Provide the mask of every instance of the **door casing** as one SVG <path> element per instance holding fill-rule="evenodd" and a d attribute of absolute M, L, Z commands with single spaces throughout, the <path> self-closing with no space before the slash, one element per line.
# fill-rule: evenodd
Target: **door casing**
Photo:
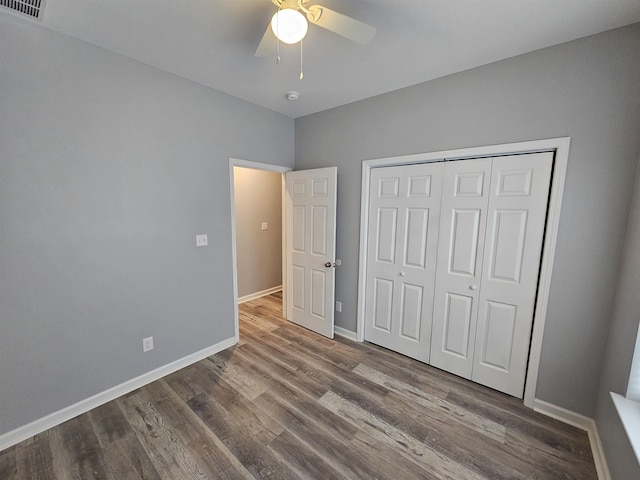
<path fill-rule="evenodd" d="M 292 168 L 234 158 L 229 158 L 230 192 L 231 222 L 232 267 L 233 285 L 234 325 L 234 336 L 236 343 L 239 341 L 238 294 L 237 273 L 236 229 L 235 206 L 234 167 L 240 167 L 279 173 L 283 174 L 293 170 Z M 286 281 L 287 283 L 286 272 L 285 258 L 286 250 L 286 234 L 285 230 L 286 226 L 283 221 L 282 230 L 282 259 L 283 309 L 283 315 L 286 319 Z M 285 193 L 284 176 L 282 174 L 282 199 L 283 211 L 282 215 L 284 219 L 284 197 Z"/>
<path fill-rule="evenodd" d="M 356 337 L 359 342 L 364 340 L 366 276 L 368 241 L 368 229 L 370 185 L 371 169 L 381 167 L 467 159 L 493 156 L 543 152 L 555 152 L 547 219 L 536 302 L 523 402 L 528 408 L 535 408 L 535 395 L 541 355 L 543 335 L 548 303 L 563 193 L 565 182 L 570 143 L 570 136 L 550 139 L 495 145 L 382 158 L 363 161 L 362 174 L 360 239 L 357 317 L 357 326 Z"/>

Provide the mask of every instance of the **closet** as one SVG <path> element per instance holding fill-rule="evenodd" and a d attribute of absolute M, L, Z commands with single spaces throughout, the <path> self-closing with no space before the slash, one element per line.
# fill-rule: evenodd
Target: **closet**
<path fill-rule="evenodd" d="M 554 153 L 546 152 L 377 168 L 371 170 L 365 297 L 365 339 L 455 374 L 518 397 L 522 397 L 528 356 Z"/>

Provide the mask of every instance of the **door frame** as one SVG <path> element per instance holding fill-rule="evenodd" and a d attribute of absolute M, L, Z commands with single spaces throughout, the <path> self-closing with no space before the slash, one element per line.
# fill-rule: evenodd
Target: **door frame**
<path fill-rule="evenodd" d="M 483 157 L 545 152 L 554 152 L 554 161 L 551 180 L 551 186 L 538 286 L 538 291 L 535 304 L 532 333 L 523 400 L 525 407 L 534 408 L 542 345 L 558 231 L 561 207 L 569 153 L 570 137 L 557 138 L 468 148 L 373 159 L 363 161 L 362 172 L 360 239 L 356 337 L 358 341 L 364 341 L 366 276 L 368 237 L 369 201 L 371 169 L 383 167 L 468 159 Z"/>
<path fill-rule="evenodd" d="M 280 173 L 282 178 L 281 188 L 282 202 L 282 218 L 285 219 L 285 184 L 284 173 L 294 170 L 290 167 L 276 165 L 245 160 L 229 157 L 230 192 L 231 234 L 232 258 L 233 303 L 234 313 L 234 338 L 237 343 L 239 340 L 239 322 L 238 299 L 237 264 L 236 237 L 235 185 L 234 182 L 234 167 L 246 168 L 271 172 Z M 285 222 L 282 222 L 282 271 L 283 305 L 283 316 L 287 319 L 286 302 L 286 287 L 287 283 L 286 260 L 286 227 Z"/>

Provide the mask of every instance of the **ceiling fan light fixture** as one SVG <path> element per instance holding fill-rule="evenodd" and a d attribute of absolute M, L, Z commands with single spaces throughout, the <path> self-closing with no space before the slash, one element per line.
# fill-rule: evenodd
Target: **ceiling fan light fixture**
<path fill-rule="evenodd" d="M 308 26 L 307 19 L 301 13 L 294 9 L 290 8 L 284 8 L 275 13 L 271 21 L 271 27 L 273 32 L 280 41 L 287 44 L 294 44 L 303 39 L 307 32 Z"/>

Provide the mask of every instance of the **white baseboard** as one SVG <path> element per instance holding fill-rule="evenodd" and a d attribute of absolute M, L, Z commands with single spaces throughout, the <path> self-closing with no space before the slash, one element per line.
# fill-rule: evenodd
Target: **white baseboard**
<path fill-rule="evenodd" d="M 357 338 L 356 333 L 346 329 L 338 326 L 334 326 L 334 332 L 335 334 L 353 341 L 357 341 Z"/>
<path fill-rule="evenodd" d="M 282 285 L 274 287 L 262 291 L 243 296 L 238 298 L 238 304 L 239 304 L 258 298 L 275 293 L 282 290 Z"/>
<path fill-rule="evenodd" d="M 27 439 L 50 428 L 54 427 L 66 421 L 128 393 L 134 390 L 221 351 L 237 343 L 238 337 L 231 337 L 207 348 L 181 358 L 175 361 L 134 378 L 48 415 L 0 436 L 0 451 Z"/>
<path fill-rule="evenodd" d="M 599 480 L 611 480 L 611 478 L 603 448 L 595 421 L 590 418 L 563 408 L 535 398 L 534 403 L 534 410 L 538 412 L 563 422 L 581 429 L 587 432 L 598 477 Z"/>

